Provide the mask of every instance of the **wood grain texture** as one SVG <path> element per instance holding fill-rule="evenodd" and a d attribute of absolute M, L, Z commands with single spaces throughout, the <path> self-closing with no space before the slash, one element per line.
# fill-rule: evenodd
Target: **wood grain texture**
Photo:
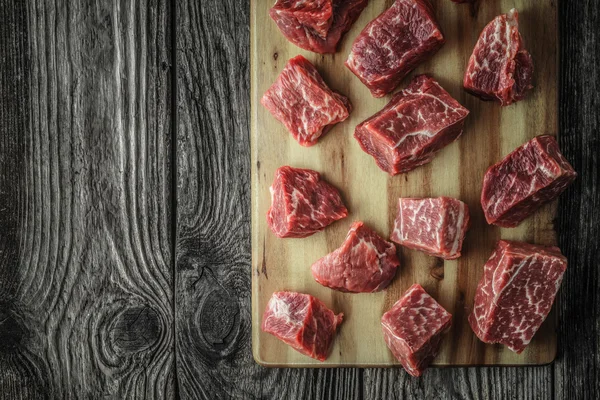
<path fill-rule="evenodd" d="M 29 349 L 33 334 L 29 315 L 21 308 L 19 291 L 21 272 L 19 261 L 23 253 L 21 243 L 24 225 L 26 185 L 26 154 L 27 140 L 25 134 L 29 125 L 29 93 L 30 61 L 28 50 L 27 7 L 25 3 L 15 3 L 8 1 L 0 1 L 0 48 L 2 52 L 0 59 L 0 162 L 0 358 L 0 399 L 41 399 L 48 396 L 47 371 L 42 360 Z"/>
<path fill-rule="evenodd" d="M 517 355 L 502 346 L 485 345 L 476 338 L 467 321 L 483 266 L 499 238 L 554 245 L 557 239 L 552 225 L 556 204 L 544 207 L 517 228 L 505 229 L 487 225 L 480 207 L 481 182 L 486 169 L 518 146 L 541 133 L 557 134 L 557 41 L 557 10 L 554 2 L 530 0 L 483 2 L 476 9 L 443 0 L 432 1 L 447 42 L 430 61 L 420 66 L 415 73 L 430 73 L 457 99 L 471 111 L 462 137 L 439 153 L 432 162 L 406 174 L 390 177 L 376 166 L 372 158 L 362 151 L 352 136 L 356 125 L 382 108 L 391 98 L 373 99 L 364 85 L 343 65 L 353 40 L 367 23 L 387 8 L 386 2 L 371 2 L 346 36 L 337 54 L 321 56 L 299 49 L 285 39 L 268 15 L 272 1 L 255 0 L 251 23 L 252 104 L 251 123 L 253 298 L 253 354 L 260 363 L 270 366 L 390 366 L 399 364 L 385 345 L 380 326 L 381 315 L 414 283 L 418 282 L 453 315 L 453 326 L 444 341 L 434 365 L 499 365 L 548 364 L 556 354 L 555 316 L 548 318 L 523 354 Z M 463 248 L 463 257 L 453 261 L 443 261 L 415 251 L 400 248 L 401 265 L 396 278 L 384 292 L 360 295 L 340 293 L 321 286 L 310 275 L 310 264 L 341 245 L 351 222 L 360 219 L 387 237 L 392 230 L 399 197 L 435 197 L 443 195 L 459 198 L 469 205 L 472 223 Z M 524 101 L 504 108 L 466 94 L 462 88 L 464 69 L 482 28 L 495 16 L 513 7 L 520 10 L 520 30 L 535 63 L 535 88 Z M 348 96 L 354 106 L 350 118 L 337 126 L 310 149 L 299 146 L 287 131 L 260 103 L 260 98 L 275 80 L 288 60 L 300 53 L 313 62 L 331 88 Z M 315 169 L 340 190 L 350 211 L 349 217 L 306 239 L 279 239 L 267 228 L 265 216 L 271 202 L 269 190 L 276 169 L 283 165 Z M 304 356 L 260 330 L 261 316 L 272 293 L 278 290 L 293 290 L 314 295 L 345 316 L 330 357 L 323 363 Z"/>
<path fill-rule="evenodd" d="M 570 158 L 579 175 L 573 186 L 560 198 L 557 226 L 561 249 L 568 258 L 569 264 L 559 295 L 559 356 L 554 366 L 555 385 L 554 394 L 556 399 L 588 399 L 600 398 L 600 273 L 598 269 L 600 226 L 600 117 L 598 111 L 600 100 L 600 32 L 598 25 L 600 18 L 600 3 L 592 0 L 574 2 L 560 1 L 561 22 L 560 26 L 561 40 L 560 145 L 566 157 Z"/>
<path fill-rule="evenodd" d="M 473 368 L 431 369 L 419 379 L 413 379 L 400 369 L 365 369 L 364 394 L 365 399 L 497 399 L 550 399 L 552 395 L 552 375 L 550 366 L 543 367 L 487 367 Z"/>
<path fill-rule="evenodd" d="M 2 74 L 2 112 L 0 221 L 2 225 L 0 268 L 0 398 L 150 398 L 174 397 L 171 226 L 171 175 L 169 10 L 165 1 L 124 1 L 78 2 L 43 0 L 26 2 L 0 2 L 3 71 L 12 69 L 13 75 Z"/>
<path fill-rule="evenodd" d="M 178 170 L 177 193 L 176 323 L 176 351 L 179 390 L 183 398 L 225 398 L 229 396 L 244 398 L 246 393 L 256 393 L 262 383 L 248 353 L 250 321 L 248 307 L 250 286 L 247 278 L 249 237 L 247 206 L 248 200 L 247 131 L 243 121 L 247 120 L 247 67 L 242 56 L 246 51 L 247 27 L 244 22 L 249 10 L 230 1 L 220 5 L 214 2 L 180 1 L 176 13 L 178 29 L 176 39 L 178 128 L 177 133 L 177 164 Z"/>

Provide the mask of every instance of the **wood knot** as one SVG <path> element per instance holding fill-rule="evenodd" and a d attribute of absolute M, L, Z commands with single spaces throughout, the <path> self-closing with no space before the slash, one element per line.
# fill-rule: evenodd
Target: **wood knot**
<path fill-rule="evenodd" d="M 240 328 L 240 315 L 239 305 L 235 298 L 231 297 L 224 290 L 214 290 L 206 296 L 199 309 L 196 315 L 196 324 L 202 336 L 204 342 L 209 348 L 206 350 L 219 352 L 225 349 L 235 340 Z"/>
<path fill-rule="evenodd" d="M 150 307 L 146 305 L 137 305 L 126 309 L 116 316 L 110 331 L 110 338 L 115 348 L 125 353 L 136 353 L 147 349 L 154 345 L 159 339 L 161 328 L 158 314 Z"/>
<path fill-rule="evenodd" d="M 24 339 L 29 336 L 28 331 L 24 322 L 7 303 L 0 303 L 0 352 L 9 353 L 14 351 L 19 348 Z"/>
<path fill-rule="evenodd" d="M 459 290 L 457 294 L 458 294 L 456 300 L 456 309 L 461 309 L 465 308 L 465 293 L 461 290 Z"/>
<path fill-rule="evenodd" d="M 273 59 L 276 61 L 278 58 L 278 52 L 274 52 L 273 55 Z"/>
<path fill-rule="evenodd" d="M 436 258 L 436 260 L 435 265 L 431 268 L 430 273 L 430 274 L 434 279 L 439 280 L 443 280 L 444 278 L 444 262 L 441 258 Z"/>
<path fill-rule="evenodd" d="M 476 18 L 479 10 L 480 4 L 480 0 L 476 0 L 470 3 L 472 4 L 469 5 L 470 9 L 470 14 L 472 18 Z"/>

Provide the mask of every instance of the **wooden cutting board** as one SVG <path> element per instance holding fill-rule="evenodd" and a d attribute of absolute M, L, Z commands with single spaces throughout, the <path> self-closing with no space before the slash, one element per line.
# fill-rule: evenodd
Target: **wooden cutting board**
<path fill-rule="evenodd" d="M 391 5 L 393 1 L 372 0 L 343 40 L 339 52 L 333 55 L 320 55 L 305 51 L 287 42 L 267 13 L 274 0 L 253 0 L 251 20 L 251 72 L 252 236 L 252 343 L 255 360 L 266 366 L 309 367 L 362 366 L 379 367 L 400 365 L 385 346 L 380 325 L 381 317 L 412 283 L 418 282 L 453 315 L 453 326 L 445 338 L 434 366 L 529 365 L 550 363 L 556 355 L 555 315 L 551 313 L 524 353 L 517 355 L 502 346 L 484 344 L 477 339 L 467 322 L 477 284 L 496 241 L 502 238 L 549 245 L 557 243 L 553 223 L 555 203 L 544 207 L 517 228 L 505 229 L 487 225 L 479 201 L 483 175 L 487 168 L 530 138 L 544 133 L 557 134 L 557 103 L 557 3 L 550 0 L 482 0 L 475 6 L 456 4 L 449 0 L 432 1 L 447 42 L 435 56 L 407 77 L 400 87 L 404 87 L 415 73 L 431 73 L 451 95 L 471 111 L 461 138 L 441 151 L 432 162 L 411 172 L 392 177 L 378 169 L 372 157 L 363 152 L 352 135 L 356 125 L 382 108 L 391 96 L 375 100 L 361 82 L 343 65 L 354 39 L 366 24 Z M 456 197 L 469 204 L 473 224 L 466 237 L 462 257 L 453 261 L 445 261 L 400 247 L 401 266 L 392 284 L 383 292 L 372 294 L 344 294 L 319 285 L 313 279 L 309 269 L 313 262 L 340 246 L 352 222 L 360 219 L 387 238 L 391 232 L 399 196 L 433 197 L 442 195 Z M 492 18 L 513 7 L 520 11 L 520 30 L 535 64 L 534 89 L 525 100 L 503 109 L 496 103 L 484 102 L 465 93 L 461 85 L 464 70 L 479 33 Z M 331 88 L 349 97 L 354 108 L 349 119 L 337 125 L 312 148 L 301 147 L 286 130 L 260 103 L 260 98 L 276 78 L 288 60 L 300 53 L 313 62 Z M 349 217 L 306 239 L 278 239 L 267 227 L 265 215 L 270 205 L 269 188 L 276 169 L 283 165 L 313 169 L 322 173 L 325 179 L 339 188 L 350 212 Z M 345 316 L 329 358 L 322 363 L 305 356 L 260 330 L 260 323 L 265 306 L 272 293 L 279 290 L 298 291 L 316 296 L 336 312 L 343 312 Z"/>

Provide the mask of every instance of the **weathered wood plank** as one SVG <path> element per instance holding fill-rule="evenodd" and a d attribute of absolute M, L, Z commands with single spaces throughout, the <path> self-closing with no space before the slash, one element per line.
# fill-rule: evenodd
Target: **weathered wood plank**
<path fill-rule="evenodd" d="M 248 27 L 249 9 L 247 2 L 210 0 L 206 1 L 179 1 L 177 7 L 177 99 L 178 121 L 177 144 L 177 181 L 176 328 L 176 354 L 179 391 L 182 398 L 224 399 L 282 398 L 353 399 L 361 397 L 362 370 L 298 370 L 262 368 L 253 361 L 250 346 L 251 317 L 250 312 L 250 216 L 249 115 L 249 31 Z"/>
<path fill-rule="evenodd" d="M 28 2 L 0 1 L 2 53 L 2 112 L 0 221 L 2 225 L 0 268 L 0 331 L 0 398 L 174 398 L 171 227 L 171 102 L 169 5 L 162 0 L 82 2 L 35 0 Z"/>
<path fill-rule="evenodd" d="M 600 247 L 597 242 L 600 235 L 600 120 L 598 109 L 600 102 L 600 32 L 597 27 L 600 20 L 600 2 L 593 0 L 573 1 L 561 0 L 561 61 L 560 114 L 561 129 L 560 144 L 565 156 L 572 160 L 574 168 L 580 173 L 574 185 L 561 197 L 559 217 L 557 223 L 561 248 L 570 261 L 559 295 L 559 356 L 555 365 L 555 399 L 597 399 L 600 395 L 600 276 L 598 265 L 600 258 Z"/>
<path fill-rule="evenodd" d="M 26 186 L 26 150 L 27 142 L 25 134 L 29 125 L 29 72 L 30 64 L 28 49 L 27 6 L 25 2 L 0 1 L 0 47 L 2 54 L 0 58 L 0 313 L 0 399 L 35 399 L 47 397 L 48 392 L 46 364 L 28 349 L 32 334 L 29 315 L 21 310 L 19 293 L 20 273 L 19 260 L 24 252 L 20 245 L 24 221 Z"/>

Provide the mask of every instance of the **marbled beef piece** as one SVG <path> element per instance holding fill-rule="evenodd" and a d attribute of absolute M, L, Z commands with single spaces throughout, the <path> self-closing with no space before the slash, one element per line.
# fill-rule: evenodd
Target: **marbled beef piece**
<path fill-rule="evenodd" d="M 277 0 L 269 12 L 270 16 L 277 22 L 283 20 L 293 21 L 293 24 L 286 24 L 282 31 L 285 36 L 288 32 L 293 35 L 296 31 L 303 30 L 312 30 L 316 35 L 325 38 L 333 21 L 333 0 Z"/>
<path fill-rule="evenodd" d="M 369 0 L 277 0 L 274 6 L 270 9 L 269 14 L 275 22 L 284 36 L 292 43 L 301 48 L 318 53 L 335 53 L 338 45 L 344 35 L 351 27 L 358 18 L 363 9 L 367 6 Z"/>
<path fill-rule="evenodd" d="M 396 0 L 392 6 L 367 25 L 353 43 L 350 54 L 345 64 L 369 89 L 374 97 L 381 97 L 393 91 L 407 74 L 438 51 L 445 42 L 444 38 L 436 20 L 433 9 L 427 0 Z"/>
<path fill-rule="evenodd" d="M 558 197 L 575 179 L 577 175 L 572 167 L 560 152 L 555 138 L 546 134 L 535 138 L 516 149 L 502 160 L 488 169 L 484 177 L 481 198 L 481 204 L 488 223 L 504 227 L 515 227 L 544 204 Z"/>
<path fill-rule="evenodd" d="M 512 9 L 506 14 L 499 15 L 486 26 L 480 35 L 469 61 L 464 77 L 463 86 L 467 91 L 484 100 L 493 100 L 498 101 L 504 106 L 509 105 L 524 98 L 527 92 L 532 88 L 533 62 L 530 54 L 524 47 L 522 39 L 518 29 L 518 13 L 516 9 Z"/>
<path fill-rule="evenodd" d="M 394 305 L 391 309 L 384 314 L 381 321 L 385 340 L 388 347 L 410 375 L 420 377 L 423 372 L 438 354 L 441 341 L 443 334 L 449 330 L 452 322 L 452 316 L 439 304 L 418 284 L 414 284 Z"/>
<path fill-rule="evenodd" d="M 343 313 L 336 314 L 325 306 L 321 301 L 314 297 L 306 294 L 291 292 L 275 292 L 267 304 L 262 321 L 262 330 L 275 336 L 301 353 L 323 362 L 329 354 L 336 332 L 337 327 L 342 323 Z"/>
<path fill-rule="evenodd" d="M 529 343 L 550 311 L 567 266 L 567 261 L 558 248 L 553 246 L 542 246 L 519 242 L 500 240 L 491 256 L 484 267 L 484 272 L 476 291 L 473 310 L 468 319 L 473 330 L 482 342 L 503 344 L 516 353 L 521 353 Z"/>
<path fill-rule="evenodd" d="M 426 75 L 420 75 L 415 77 L 405 89 L 397 93 L 383 109 L 357 126 L 354 136 L 364 151 L 373 157 L 380 168 L 392 175 L 407 172 L 431 161 L 440 150 L 460 137 L 463 131 L 464 123 L 469 111 L 460 104 L 432 78 Z"/>
<path fill-rule="evenodd" d="M 384 289 L 394 277 L 400 264 L 396 252 L 396 248 L 394 244 L 383 239 L 375 232 L 366 226 L 361 221 L 353 223 L 343 244 L 336 250 L 315 262 L 312 266 L 312 274 L 317 282 L 333 289 L 345 292 L 375 292 Z"/>
<path fill-rule="evenodd" d="M 437 198 L 400 198 L 398 202 L 398 211 L 391 240 L 405 247 L 425 252 L 430 255 L 447 259 L 455 259 L 460 257 L 464 238 L 469 227 L 470 217 L 468 206 L 460 200 L 447 197 L 439 197 Z"/>
<path fill-rule="evenodd" d="M 267 221 L 269 228 L 280 238 L 301 238 L 309 236 L 323 229 L 332 223 L 347 216 L 348 212 L 342 201 L 337 189 L 323 180 L 318 172 L 308 169 L 295 168 L 288 166 L 283 166 L 276 170 L 274 182 L 270 188 L 272 203 L 267 215 Z"/>
<path fill-rule="evenodd" d="M 307 59 L 300 55 L 289 60 L 274 84 L 269 88 L 260 101 L 271 113 L 275 118 L 279 120 L 302 146 L 311 146 L 317 143 L 318 139 L 336 124 L 347 119 L 351 110 L 351 105 L 348 98 L 329 89 L 316 69 Z"/>

